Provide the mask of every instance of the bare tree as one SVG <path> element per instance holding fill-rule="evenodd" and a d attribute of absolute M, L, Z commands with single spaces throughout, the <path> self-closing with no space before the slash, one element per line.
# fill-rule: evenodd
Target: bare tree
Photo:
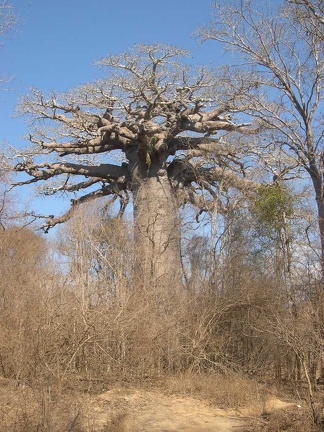
<path fill-rule="evenodd" d="M 92 199 L 108 196 L 120 201 L 120 214 L 124 211 L 131 194 L 133 198 L 135 247 L 136 251 L 135 265 L 138 275 L 151 281 L 151 276 L 169 283 L 176 281 L 180 262 L 178 207 L 190 202 L 201 211 L 207 211 L 217 204 L 217 185 L 221 181 L 224 188 L 234 187 L 241 190 L 257 188 L 257 184 L 245 177 L 243 161 L 238 157 L 242 151 L 238 145 L 240 135 L 253 135 L 257 129 L 248 123 L 236 123 L 231 118 L 231 114 L 242 111 L 244 107 L 238 102 L 238 95 L 247 91 L 246 83 L 251 86 L 250 80 L 245 81 L 240 77 L 236 87 L 226 74 L 219 77 L 204 68 L 190 69 L 187 65 L 179 63 L 178 58 L 186 54 L 182 49 L 156 44 L 151 46 L 138 45 L 131 51 L 101 59 L 98 64 L 109 70 L 109 76 L 92 84 L 87 84 L 61 95 L 52 94 L 48 97 L 36 89 L 24 98 L 20 107 L 21 113 L 30 115 L 33 127 L 29 139 L 33 146 L 22 155 L 14 170 L 26 172 L 31 178 L 16 184 L 22 185 L 46 181 L 44 192 L 48 194 L 67 192 L 78 194 L 69 211 L 63 215 L 47 219 L 46 229 L 68 220 L 77 206 Z M 235 145 L 228 141 L 228 133 L 234 133 L 236 137 Z M 210 151 L 217 163 L 211 163 L 206 156 Z M 113 164 L 112 156 L 117 154 L 118 164 Z M 40 163 L 38 158 L 43 155 L 47 162 Z M 221 136 L 217 139 L 212 136 L 221 131 Z"/>
<path fill-rule="evenodd" d="M 321 2 L 313 2 L 306 0 L 294 1 L 295 5 L 282 4 L 278 7 L 272 5 L 268 2 L 261 3 L 248 0 L 225 4 L 215 3 L 215 13 L 214 20 L 210 26 L 200 30 L 200 36 L 204 39 L 212 39 L 223 43 L 226 49 L 240 54 L 243 62 L 240 66 L 252 71 L 254 81 L 258 77 L 258 91 L 244 95 L 243 100 L 250 103 L 249 113 L 264 122 L 266 126 L 276 132 L 276 145 L 284 153 L 294 158 L 296 162 L 309 176 L 313 185 L 318 213 L 318 220 L 321 242 L 321 262 L 324 269 L 324 202 L 323 179 L 323 117 L 322 113 L 324 64 L 323 57 L 323 39 L 313 24 L 311 14 L 319 18 Z M 300 11 L 305 12 L 305 8 L 309 11 L 308 18 L 301 19 Z"/>
<path fill-rule="evenodd" d="M 0 47 L 2 47 L 4 42 L 5 37 L 12 32 L 17 22 L 17 15 L 14 8 L 11 3 L 6 0 L 0 0 Z M 0 75 L 0 85 L 10 82 L 10 77 Z"/>
<path fill-rule="evenodd" d="M 4 0 L 0 2 L 0 36 L 2 37 L 11 31 L 15 24 L 17 18 L 12 5 L 6 0 Z"/>
<path fill-rule="evenodd" d="M 314 26 L 319 25 L 320 28 L 318 30 L 322 32 L 323 37 L 324 15 L 324 8 L 322 0 L 286 0 L 290 3 L 299 6 L 295 10 L 300 18 L 304 18 L 314 20 Z"/>
<path fill-rule="evenodd" d="M 11 209 L 12 211 L 12 203 L 9 197 L 8 190 L 10 185 L 9 172 L 9 167 L 7 162 L 3 155 L 0 154 L 0 160 L 1 164 L 0 173 L 0 230 L 4 230 L 7 220 Z"/>

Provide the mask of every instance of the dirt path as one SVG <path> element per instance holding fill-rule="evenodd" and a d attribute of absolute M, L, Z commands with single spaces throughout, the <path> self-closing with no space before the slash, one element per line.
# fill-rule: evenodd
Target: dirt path
<path fill-rule="evenodd" d="M 72 394 L 56 393 L 46 389 L 37 390 L 24 385 L 17 386 L 13 380 L 0 378 L 0 432 L 12 432 L 26 430 L 40 430 L 39 426 L 51 425 L 52 432 L 71 431 L 96 432 L 241 432 L 249 430 L 252 418 L 257 418 L 265 408 L 269 411 L 292 407 L 296 403 L 280 401 L 276 398 L 269 398 L 259 406 L 255 404 L 240 409 L 240 413 L 233 410 L 227 410 L 214 407 L 201 400 L 190 397 L 181 397 L 165 393 L 161 390 L 144 389 L 117 387 L 96 395 L 85 394 L 76 392 Z"/>
<path fill-rule="evenodd" d="M 237 432 L 244 428 L 244 421 L 232 412 L 211 407 L 202 402 L 192 398 L 182 398 L 163 394 L 156 391 L 122 390 L 111 390 L 93 398 L 89 401 L 87 418 L 88 426 L 96 431 L 124 432 Z"/>

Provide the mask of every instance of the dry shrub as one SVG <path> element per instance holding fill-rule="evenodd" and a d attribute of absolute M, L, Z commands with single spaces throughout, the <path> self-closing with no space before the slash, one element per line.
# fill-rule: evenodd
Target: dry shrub
<path fill-rule="evenodd" d="M 234 294 L 218 295 L 214 287 L 198 292 L 188 292 L 175 286 L 168 290 L 131 284 L 130 262 L 125 268 L 127 237 L 122 224 L 105 224 L 100 231 L 95 222 L 84 225 L 84 219 L 78 224 L 77 218 L 69 232 L 67 244 L 61 246 L 61 251 L 70 254 L 68 272 L 61 274 L 55 273 L 45 252 L 44 241 L 27 230 L 7 231 L 3 234 L 3 255 L 9 252 L 11 256 L 0 264 L 7 278 L 0 281 L 1 296 L 0 341 L 0 367 L 3 375 L 34 386 L 41 389 L 75 387 L 76 381 L 85 383 L 85 388 L 91 392 L 101 382 L 113 380 L 139 380 L 189 372 L 198 373 L 200 377 L 208 372 L 228 374 L 232 370 L 255 371 L 265 366 L 267 360 L 273 361 L 269 353 L 279 353 L 268 333 L 258 331 L 262 326 L 266 300 L 264 292 L 260 294 L 257 288 L 238 287 Z M 240 400 L 239 396 L 223 396 L 221 400 Z M 234 384 L 225 386 L 234 395 Z M 21 270 L 21 260 L 25 264 Z"/>
<path fill-rule="evenodd" d="M 33 411 L 23 410 L 11 411 L 17 423 L 16 431 L 43 430 L 53 431 L 76 430 L 80 427 L 77 407 L 63 416 L 66 392 L 73 389 L 83 392 L 103 391 L 112 381 L 122 383 L 165 380 L 168 390 L 200 397 L 222 407 L 241 407 L 250 404 L 262 404 L 265 397 L 263 387 L 250 377 L 271 381 L 286 376 L 287 380 L 296 377 L 293 350 L 284 335 L 304 334 L 299 344 L 308 339 L 311 309 L 304 308 L 304 313 L 296 318 L 288 313 L 277 292 L 271 284 L 271 278 L 261 280 L 246 271 L 234 286 L 221 289 L 213 285 L 203 285 L 195 290 L 188 290 L 172 287 L 168 290 L 132 284 L 131 271 L 132 263 L 127 261 L 129 237 L 121 222 L 101 226 L 86 219 L 87 225 L 83 220 L 69 232 L 68 240 L 60 249 L 68 258 L 63 272 L 57 272 L 46 252 L 46 245 L 43 239 L 28 230 L 11 229 L 1 233 L 0 254 L 3 258 L 0 262 L 0 373 L 7 378 L 14 379 L 17 385 L 31 386 L 36 395 L 25 403 L 35 407 Z M 301 315 L 305 332 L 295 324 Z M 21 399 L 15 406 L 24 406 Z M 116 425 L 123 422 L 116 419 Z"/>
<path fill-rule="evenodd" d="M 245 377 L 239 374 L 215 374 L 211 373 L 199 374 L 187 372 L 177 376 L 166 378 L 165 385 L 169 391 L 204 399 L 221 408 L 233 407 L 237 408 L 253 404 L 260 404 L 265 398 L 265 391 L 264 387 L 259 385 L 256 381 Z"/>
<path fill-rule="evenodd" d="M 14 382 L 8 380 L 0 379 L 0 432 L 84 432 L 81 423 L 81 401 L 73 395 L 56 394 L 54 397 L 51 393 L 42 390 L 38 391 L 27 386 L 15 386 Z"/>
<path fill-rule="evenodd" d="M 298 410 L 295 408 L 290 410 L 277 410 L 272 412 L 271 414 L 267 414 L 264 418 L 260 420 L 256 420 L 254 425 L 252 425 L 250 430 L 248 428 L 249 432 L 295 432 L 299 431 L 308 432 L 318 432 L 322 430 L 317 428 L 314 424 L 311 411 L 306 409 Z"/>
<path fill-rule="evenodd" d="M 104 425 L 103 432 L 134 432 L 133 426 L 128 415 L 124 413 L 114 416 L 105 426 Z"/>

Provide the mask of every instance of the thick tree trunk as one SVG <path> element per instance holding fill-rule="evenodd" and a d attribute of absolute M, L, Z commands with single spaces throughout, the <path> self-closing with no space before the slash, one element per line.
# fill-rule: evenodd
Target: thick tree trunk
<path fill-rule="evenodd" d="M 180 265 L 180 239 L 178 213 L 176 201 L 172 191 L 172 188 L 165 170 L 151 170 L 147 178 L 137 181 L 133 191 L 134 195 L 135 253 L 135 275 L 138 283 L 143 283 L 147 286 L 160 287 L 167 289 L 178 288 L 181 282 Z"/>

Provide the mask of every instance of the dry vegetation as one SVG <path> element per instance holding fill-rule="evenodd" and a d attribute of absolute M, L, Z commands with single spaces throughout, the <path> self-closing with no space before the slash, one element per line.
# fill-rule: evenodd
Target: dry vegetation
<path fill-rule="evenodd" d="M 279 9 L 273 16 L 259 5 L 253 12 L 251 2 L 214 3 L 219 20 L 199 32 L 202 39 L 214 39 L 245 55 L 244 63 L 252 62 L 253 69 L 227 68 L 217 78 L 203 67 L 196 78 L 190 77 L 186 68 L 169 60 L 185 53 L 173 47 L 138 45 L 134 52 L 101 59 L 100 64 L 119 71 L 103 87 L 101 81 L 64 94 L 62 103 L 35 90 L 24 98 L 19 110 L 31 116 L 33 126 L 42 121 L 29 136 L 35 154 L 17 152 L 15 170 L 32 176 L 15 184 L 21 186 L 62 176 L 63 184 L 51 183 L 43 189 L 44 194 L 86 192 L 72 201 L 71 209 L 60 217 L 48 217 L 44 229 L 65 222 L 52 243 L 22 224 L 14 225 L 7 176 L 11 168 L 1 155 L 0 189 L 0 432 L 88 432 L 229 431 L 244 425 L 244 432 L 318 432 L 324 430 L 324 362 L 323 347 L 324 321 L 323 275 L 324 261 L 324 213 L 322 132 L 323 66 L 323 12 L 320 1 L 288 0 L 289 6 Z M 0 0 L 0 37 L 12 29 L 16 19 L 8 2 Z M 316 195 L 317 216 L 300 189 L 300 168 L 309 175 Z M 124 152 L 125 161 L 120 165 L 83 160 L 83 156 L 105 153 L 105 158 L 113 150 Z M 108 195 L 113 198 L 103 209 L 79 204 Z M 59 163 L 38 163 L 38 156 L 58 152 Z M 247 113 L 258 123 L 237 123 L 232 114 Z M 194 224 L 188 222 L 189 204 L 199 210 Z M 126 205 L 131 201 L 135 217 L 127 221 Z M 118 218 L 107 216 L 113 214 L 115 200 L 121 200 Z M 65 158 L 70 155 L 82 156 L 82 164 Z M 108 83 L 118 98 L 105 96 Z M 73 183 L 73 175 L 85 177 Z M 226 132 L 238 134 L 227 140 Z M 251 139 L 259 132 L 262 139 Z M 180 238 L 182 264 L 180 273 Z"/>
<path fill-rule="evenodd" d="M 27 228 L 11 227 L 1 231 L 0 292 L 0 363 L 1 431 L 96 431 L 86 420 L 88 398 L 118 386 L 122 388 L 142 388 L 143 392 L 157 389 L 164 394 L 198 398 L 220 408 L 242 410 L 254 406 L 253 416 L 264 414 L 255 425 L 249 420 L 249 431 L 299 430 L 301 423 L 305 432 L 316 430 L 312 418 L 312 408 L 320 425 L 320 390 L 316 383 L 321 368 L 319 342 L 322 307 L 314 280 L 293 293 L 295 301 L 291 311 L 286 295 L 269 274 L 265 277 L 236 257 L 232 268 L 225 259 L 219 285 L 204 282 L 198 291 L 196 274 L 194 288 L 188 283 L 187 289 L 172 286 L 168 292 L 138 284 L 134 287 L 131 281 L 132 254 L 129 248 L 130 236 L 125 223 L 118 220 L 98 220 L 89 209 L 75 217 L 59 234 L 54 256 L 44 239 Z M 295 409 L 270 412 L 266 403 L 270 395 L 280 395 L 303 405 L 302 412 Z M 127 412 L 118 408 L 103 430 L 121 431 Z"/>

